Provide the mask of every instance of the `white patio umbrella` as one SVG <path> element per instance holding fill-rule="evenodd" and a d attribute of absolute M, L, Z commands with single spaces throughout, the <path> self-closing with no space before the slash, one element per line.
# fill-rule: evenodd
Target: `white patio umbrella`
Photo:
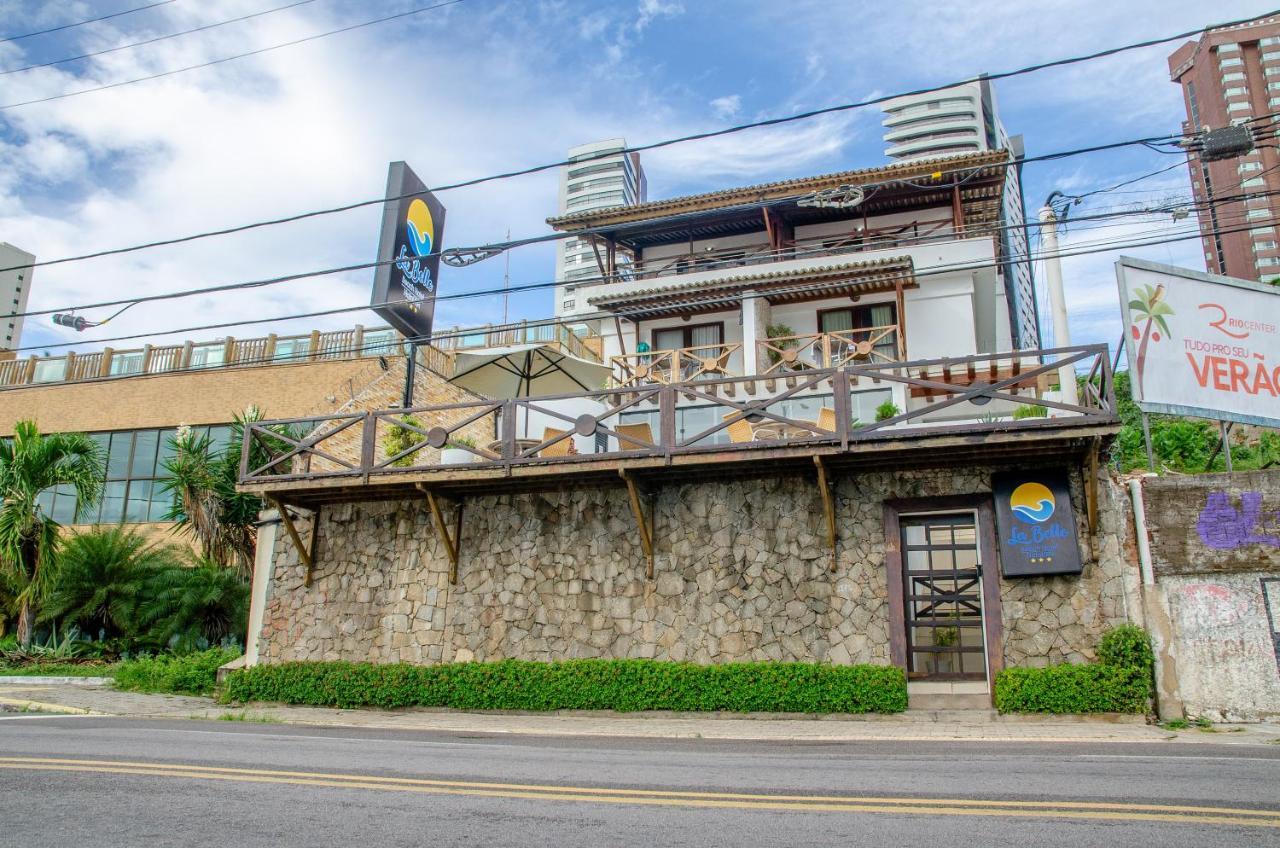
<path fill-rule="evenodd" d="M 456 352 L 454 373 L 450 382 L 491 399 L 510 399 L 594 391 L 604 388 L 611 369 L 606 365 L 575 357 L 547 344 L 524 344 Z M 526 412 L 525 429 L 529 426 Z"/>

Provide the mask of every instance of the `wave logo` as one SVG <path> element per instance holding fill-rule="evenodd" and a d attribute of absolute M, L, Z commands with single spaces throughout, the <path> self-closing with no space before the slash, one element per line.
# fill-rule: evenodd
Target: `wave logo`
<path fill-rule="evenodd" d="M 412 249 L 417 256 L 421 257 L 431 254 L 433 245 L 434 221 L 428 205 L 421 199 L 415 198 L 409 206 L 406 217 L 406 224 L 408 240 Z"/>
<path fill-rule="evenodd" d="M 1049 488 L 1037 482 L 1027 482 L 1016 487 L 1010 497 L 1010 506 L 1013 513 L 1022 520 L 1035 523 L 1042 523 L 1048 520 L 1054 513 L 1056 503 L 1053 495 Z"/>

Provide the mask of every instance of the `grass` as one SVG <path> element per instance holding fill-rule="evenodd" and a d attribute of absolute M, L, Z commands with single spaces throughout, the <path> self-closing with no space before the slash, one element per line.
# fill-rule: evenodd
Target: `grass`
<path fill-rule="evenodd" d="M 246 711 L 244 712 L 225 712 L 218 716 L 217 720 L 223 721 L 242 722 L 265 723 L 282 723 L 280 719 L 266 713 L 255 713 Z"/>
<path fill-rule="evenodd" d="M 1188 729 L 1191 726 L 1189 721 L 1183 718 L 1177 718 L 1168 720 L 1160 724 L 1162 728 L 1175 731 Z"/>
<path fill-rule="evenodd" d="M 118 664 L 91 665 L 79 663 L 75 664 L 59 663 L 40 663 L 17 666 L 10 666 L 0 665 L 0 676 L 48 676 L 71 677 L 114 677 Z"/>

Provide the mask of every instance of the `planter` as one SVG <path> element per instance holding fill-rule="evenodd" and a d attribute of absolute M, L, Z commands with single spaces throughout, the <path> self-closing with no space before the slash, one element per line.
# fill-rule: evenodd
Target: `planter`
<path fill-rule="evenodd" d="M 458 448 L 443 448 L 440 453 L 440 460 L 441 464 L 469 464 L 477 459 L 476 455 L 464 449 Z"/>

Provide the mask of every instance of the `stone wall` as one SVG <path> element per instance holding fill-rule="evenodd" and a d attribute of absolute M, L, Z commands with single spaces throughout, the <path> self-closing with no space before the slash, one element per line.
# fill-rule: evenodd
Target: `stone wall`
<path fill-rule="evenodd" d="M 657 492 L 655 579 L 645 579 L 645 564 L 624 489 L 600 489 L 472 498 L 465 501 L 458 586 L 448 584 L 448 561 L 422 501 L 338 505 L 322 510 L 318 560 L 312 587 L 303 587 L 304 570 L 286 536 L 277 541 L 259 645 L 262 662 L 308 659 L 434 662 L 512 658 L 643 657 L 701 662 L 772 660 L 888 663 L 889 647 L 882 502 L 886 499 L 990 492 L 990 469 L 862 474 L 837 481 L 837 505 L 840 541 L 836 574 L 830 573 L 820 501 L 813 480 L 794 477 L 670 486 Z M 1105 485 L 1097 562 L 1088 564 L 1083 577 L 1003 581 L 1006 662 L 1038 664 L 1091 658 L 1100 632 L 1125 619 L 1127 578 L 1120 552 L 1125 523 L 1117 493 Z"/>

